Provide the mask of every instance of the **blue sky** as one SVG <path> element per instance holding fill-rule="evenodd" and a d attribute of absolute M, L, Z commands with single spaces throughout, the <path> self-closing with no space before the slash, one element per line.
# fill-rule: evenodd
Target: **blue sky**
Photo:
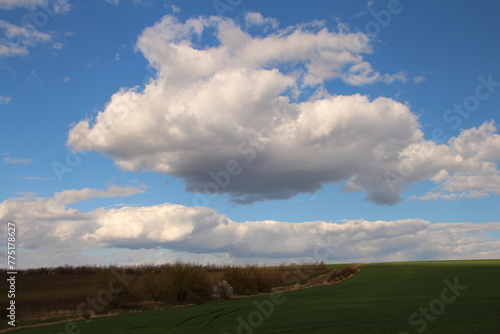
<path fill-rule="evenodd" d="M 499 2 L 407 1 L 140 1 L 0 0 L 0 197 L 0 219 L 20 224 L 19 248 L 29 256 L 20 265 L 28 266 L 119 262 L 123 263 L 164 262 L 177 258 L 205 262 L 279 262 L 285 260 L 312 260 L 324 238 L 332 241 L 327 262 L 483 258 L 500 257 L 498 206 L 500 196 L 498 110 L 500 103 Z"/>

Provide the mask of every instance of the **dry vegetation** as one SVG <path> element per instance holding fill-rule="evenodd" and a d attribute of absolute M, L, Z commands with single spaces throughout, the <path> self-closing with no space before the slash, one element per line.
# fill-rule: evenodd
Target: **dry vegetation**
<path fill-rule="evenodd" d="M 345 280 L 346 279 L 358 272 L 359 270 L 358 266 L 347 266 L 343 268 L 338 270 L 333 270 L 330 275 L 328 279 L 329 282 L 333 282 Z"/>
<path fill-rule="evenodd" d="M 176 262 L 172 264 L 156 265 L 146 265 L 130 267 L 106 266 L 89 266 L 28 269 L 20 271 L 17 281 L 19 293 L 16 297 L 18 306 L 18 320 L 26 322 L 69 317 L 92 317 L 102 314 L 107 314 L 122 310 L 142 310 L 175 307 L 183 305 L 204 303 L 218 300 L 281 290 L 288 287 L 309 284 L 316 278 L 329 277 L 328 281 L 338 281 L 356 272 L 357 268 L 349 267 L 339 270 L 328 270 L 324 262 L 296 265 L 282 265 L 273 267 L 217 265 L 201 265 L 193 263 Z"/>

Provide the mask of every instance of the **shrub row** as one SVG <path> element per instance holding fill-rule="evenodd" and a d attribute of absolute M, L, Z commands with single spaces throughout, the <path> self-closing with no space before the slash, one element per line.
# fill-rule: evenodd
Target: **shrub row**
<path fill-rule="evenodd" d="M 359 270 L 360 269 L 356 266 L 352 265 L 351 266 L 347 266 L 339 270 L 333 270 L 328 280 L 329 281 L 340 281 L 347 278 L 352 275 L 358 272 Z"/>
<path fill-rule="evenodd" d="M 329 271 L 323 262 L 319 263 L 282 265 L 273 267 L 218 265 L 204 265 L 180 262 L 171 264 L 131 266 L 64 266 L 53 268 L 43 268 L 20 270 L 19 285 L 19 300 L 23 306 L 21 310 L 23 314 L 48 314 L 55 311 L 64 310 L 75 311 L 81 303 L 89 299 L 110 299 L 104 307 L 98 309 L 95 313 L 106 313 L 116 309 L 135 308 L 141 305 L 166 305 L 195 304 L 217 299 L 229 299 L 232 294 L 249 295 L 261 292 L 270 292 L 273 288 L 284 285 L 290 280 L 290 276 L 300 277 L 301 282 Z M 117 280 L 116 272 L 133 278 L 122 288 Z M 113 289 L 119 288 L 120 292 L 109 294 L 111 281 Z M 75 290 L 75 283 L 83 288 Z M 43 294 L 32 294 L 38 291 L 44 291 Z"/>

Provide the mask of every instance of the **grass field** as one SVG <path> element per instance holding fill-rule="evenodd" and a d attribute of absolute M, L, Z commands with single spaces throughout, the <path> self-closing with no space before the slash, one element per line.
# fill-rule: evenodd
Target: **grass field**
<path fill-rule="evenodd" d="M 12 333 L 34 334 L 63 333 L 253 333 L 452 333 L 500 333 L 500 260 L 474 261 L 412 262 L 368 264 L 361 267 L 361 272 L 345 282 L 289 292 L 282 295 L 264 295 L 175 309 L 127 314 L 112 317 L 80 321 L 73 323 L 17 330 Z"/>

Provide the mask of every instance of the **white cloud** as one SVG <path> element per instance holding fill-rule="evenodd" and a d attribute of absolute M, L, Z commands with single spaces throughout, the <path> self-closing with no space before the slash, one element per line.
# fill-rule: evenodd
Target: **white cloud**
<path fill-rule="evenodd" d="M 135 187 L 130 186 L 124 187 L 117 186 L 115 185 L 110 185 L 106 191 L 87 188 L 79 190 L 67 190 L 60 192 L 54 194 L 54 200 L 58 203 L 65 204 L 78 202 L 86 200 L 90 198 L 96 197 L 100 198 L 107 197 L 130 196 L 135 194 L 145 192 L 145 186 Z"/>
<path fill-rule="evenodd" d="M 312 193 L 328 183 L 348 181 L 343 191 L 366 191 L 368 200 L 378 204 L 394 204 L 401 200 L 400 192 L 412 184 L 432 178 L 444 169 L 450 176 L 465 174 L 471 176 L 496 175 L 498 166 L 492 161 L 499 158 L 498 137 L 494 123 L 486 123 L 478 131 L 483 134 L 476 139 L 465 131 L 445 145 L 425 140 L 417 117 L 408 106 L 392 99 L 381 97 L 373 99 L 357 94 L 349 96 L 333 95 L 325 88 L 324 82 L 337 79 L 351 86 L 407 80 L 405 73 L 380 74 L 362 56 L 372 51 L 368 37 L 360 33 L 331 32 L 318 23 L 268 30 L 263 36 L 252 37 L 232 20 L 215 17 L 190 19 L 182 23 L 172 16 L 165 16 L 160 22 L 145 30 L 136 45 L 158 73 L 144 88 L 122 89 L 114 95 L 92 125 L 83 119 L 70 130 L 67 143 L 77 151 L 83 151 L 91 147 L 112 157 L 120 168 L 135 171 L 150 170 L 174 175 L 184 180 L 187 191 L 202 193 L 193 203 L 206 206 L 210 197 L 218 193 L 228 193 L 234 202 L 243 204 L 270 199 L 285 199 L 300 193 Z M 202 41 L 213 29 L 219 43 L 209 48 Z M 262 20 L 260 15 L 254 15 L 253 21 Z"/>
<path fill-rule="evenodd" d="M 64 83 L 71 81 L 71 77 L 67 76 L 64 76 L 63 78 L 63 82 L 66 82 Z"/>
<path fill-rule="evenodd" d="M 171 12 L 175 14 L 180 12 L 182 10 L 179 7 L 174 4 L 170 3 L 166 3 L 168 4 L 164 4 L 165 9 L 170 10 L 171 10 Z"/>
<path fill-rule="evenodd" d="M 11 24 L 8 22 L 0 19 L 0 26 L 4 31 L 5 36 L 8 38 L 13 39 L 17 37 L 22 37 L 27 40 L 26 44 L 32 44 L 36 43 L 40 41 L 51 41 L 51 36 L 42 32 L 32 29 L 29 27 L 22 27 Z"/>
<path fill-rule="evenodd" d="M 421 83 L 427 80 L 426 79 L 424 76 L 418 76 L 414 78 L 413 77 L 413 81 L 416 83 Z"/>
<path fill-rule="evenodd" d="M 49 1 L 48 4 L 52 4 L 55 14 L 66 13 L 70 11 L 71 9 L 71 3 L 70 5 L 71 0 L 54 0 L 53 2 Z"/>
<path fill-rule="evenodd" d="M 372 10 L 374 3 L 375 5 L 375 0 L 370 0 L 366 2 L 365 8 L 358 13 L 356 14 L 355 18 L 358 18 L 365 15 L 371 10 Z"/>
<path fill-rule="evenodd" d="M 19 178 L 21 178 L 31 180 L 49 180 L 51 179 L 47 177 L 43 177 L 27 176 L 19 176 Z"/>
<path fill-rule="evenodd" d="M 431 191 L 420 197 L 415 197 L 411 199 L 419 199 L 424 201 L 431 200 L 445 199 L 448 200 L 456 200 L 464 198 L 472 198 L 487 197 L 493 195 L 500 195 L 500 174 L 486 175 L 469 175 L 457 174 L 448 178 L 438 187 L 438 191 Z"/>
<path fill-rule="evenodd" d="M 348 84 L 359 86 L 373 83 L 380 80 L 380 73 L 374 72 L 371 66 L 368 62 L 362 62 L 353 66 L 349 69 L 348 73 L 344 75 L 344 79 Z"/>
<path fill-rule="evenodd" d="M 13 97 L 11 97 L 0 95 L 0 105 L 7 105 L 11 102 L 12 98 Z"/>
<path fill-rule="evenodd" d="M 153 5 L 154 2 L 151 0 L 132 0 L 132 4 L 137 6 L 138 5 L 145 6 L 149 6 Z"/>
<path fill-rule="evenodd" d="M 6 163 L 15 164 L 22 164 L 24 165 L 33 163 L 34 161 L 33 159 L 19 158 L 4 157 L 3 161 Z"/>
<path fill-rule="evenodd" d="M 0 39 L 0 56 L 5 56 L 9 57 L 14 56 L 24 56 L 28 54 L 28 48 L 33 47 L 40 43 L 50 42 L 53 38 L 50 35 L 36 30 L 31 27 L 22 27 L 11 24 L 4 20 L 0 20 L 0 31 L 3 31 L 3 35 Z"/>
<path fill-rule="evenodd" d="M 38 5 L 42 4 L 46 2 L 46 0 L 0 0 L 0 8 L 3 9 L 13 9 L 19 7 L 31 8 L 35 8 Z"/>
<path fill-rule="evenodd" d="M 18 191 L 14 193 L 17 195 L 21 195 L 23 197 L 33 197 L 37 194 L 33 192 Z"/>
<path fill-rule="evenodd" d="M 130 2 L 134 5 L 148 6 L 152 4 L 153 3 L 149 0 L 133 0 Z M 108 3 L 115 6 L 120 4 L 120 0 L 104 0 L 104 2 Z M 171 5 L 173 6 L 172 9 L 177 6 Z"/>
<path fill-rule="evenodd" d="M 249 12 L 245 14 L 245 21 L 248 26 L 253 26 L 251 25 L 260 26 L 265 26 L 267 25 L 273 28 L 277 28 L 279 24 L 279 20 L 272 18 L 264 18 L 261 13 L 255 12 Z"/>
<path fill-rule="evenodd" d="M 9 57 L 14 56 L 23 56 L 28 54 L 27 48 L 23 46 L 8 44 L 9 43 L 4 44 L 3 42 L 0 42 L 0 56 L 5 56 Z"/>
<path fill-rule="evenodd" d="M 443 160 L 443 155 L 451 160 L 446 163 L 447 167 L 439 170 L 434 176 L 429 179 L 438 185 L 436 191 L 432 191 L 418 198 L 422 200 L 451 199 L 472 198 L 483 197 L 493 195 L 500 195 L 500 173 L 497 166 L 494 162 L 500 160 L 500 135 L 496 134 L 496 128 L 493 122 L 487 122 L 478 127 L 462 131 L 458 137 L 454 137 L 450 139 L 447 146 L 443 146 L 444 150 L 428 151 L 424 159 L 416 164 L 427 165 L 431 165 L 439 156 Z M 436 171 L 438 167 L 434 167 Z"/>
<path fill-rule="evenodd" d="M 479 240 L 491 241 L 498 245 L 500 240 L 488 240 L 487 234 L 468 244 L 462 239 L 470 234 L 482 234 L 500 230 L 500 223 L 484 224 L 464 224 L 454 227 L 452 223 L 441 228 L 419 219 L 412 219 L 393 221 L 379 221 L 353 220 L 342 223 L 329 223 L 321 221 L 294 223 L 271 221 L 258 221 L 237 223 L 207 208 L 188 208 L 167 204 L 147 208 L 119 209 L 100 218 L 99 227 L 94 234 L 85 235 L 84 239 L 97 241 L 109 247 L 142 248 L 160 247 L 193 253 L 226 253 L 233 257 L 274 258 L 311 257 L 330 251 L 330 261 L 347 261 L 357 259 L 386 259 L 398 253 L 403 259 L 416 259 L 430 256 L 435 258 L 464 257 L 473 255 L 458 251 L 457 245 L 475 248 Z M 127 233 L 116 232 L 120 220 L 128 218 Z M 485 247 L 484 251 L 499 254 L 496 249 Z M 439 240 L 438 246 L 432 244 Z"/>
<path fill-rule="evenodd" d="M 391 83 L 398 81 L 402 83 L 406 83 L 408 80 L 407 75 L 403 72 L 399 72 L 397 73 L 392 75 L 386 74 L 382 80 L 383 81 L 390 84 Z"/>
<path fill-rule="evenodd" d="M 177 251 L 185 251 L 193 253 L 227 253 L 236 257 L 258 257 L 269 258 L 292 257 L 306 257 L 314 253 L 316 249 L 322 245 L 330 244 L 343 258 L 361 253 L 359 249 L 384 239 L 389 240 L 395 237 L 414 234 L 427 227 L 429 223 L 421 220 L 405 220 L 389 222 L 382 221 L 370 222 L 362 220 L 355 220 L 340 224 L 320 221 L 293 223 L 273 221 L 255 221 L 240 223 L 235 222 L 207 207 L 185 207 L 173 204 L 164 204 L 148 207 L 123 208 L 109 210 L 98 218 L 98 227 L 95 232 L 83 236 L 84 240 L 93 240 L 107 247 L 142 248 L 164 247 Z"/>
<path fill-rule="evenodd" d="M 500 223 L 486 223 L 482 224 L 462 223 L 433 224 L 420 219 L 407 219 L 392 221 L 367 221 L 362 219 L 339 222 L 314 221 L 298 223 L 271 221 L 258 221 L 236 222 L 208 207 L 188 207 L 167 203 L 157 205 L 114 208 L 101 208 L 86 212 L 68 208 L 69 204 L 96 196 L 102 197 L 126 196 L 144 191 L 140 188 L 113 186 L 104 191 L 93 189 L 67 190 L 50 197 L 11 198 L 0 203 L 0 219 L 15 221 L 19 230 L 19 248 L 36 250 L 37 259 L 21 265 L 61 265 L 65 263 L 77 264 L 85 259 L 85 252 L 112 253 L 111 258 L 102 258 L 100 263 L 105 264 L 112 260 L 129 261 L 134 258 L 135 263 L 152 263 L 151 255 L 161 251 L 175 252 L 193 260 L 223 258 L 225 262 L 236 259 L 264 262 L 297 259 L 326 259 L 330 262 L 356 262 L 402 260 L 489 258 L 499 258 L 500 240 L 489 237 L 489 233 L 500 230 Z M 61 252 L 65 255 L 49 256 Z M 43 254 L 46 258 L 38 263 Z"/>
<path fill-rule="evenodd" d="M 43 4 L 45 12 L 48 10 L 56 14 L 63 13 L 70 11 L 71 7 L 70 0 L 0 0 L 0 9 L 5 9 L 26 8 L 32 10 Z"/>
<path fill-rule="evenodd" d="M 128 196 L 139 193 L 144 192 L 144 187 L 121 187 L 110 185 L 106 191 L 93 189 L 68 190 L 57 193 L 52 197 L 33 197 L 27 198 L 21 197 L 4 200 L 0 205 L 0 220 L 16 222 L 19 226 L 20 234 L 18 246 L 22 248 L 34 248 L 45 247 L 49 245 L 64 247 L 70 246 L 80 251 L 88 248 L 78 240 L 83 233 L 87 233 L 94 223 L 96 215 L 95 211 L 87 213 L 68 208 L 68 204 L 86 200 L 95 197 L 107 197 Z"/>

